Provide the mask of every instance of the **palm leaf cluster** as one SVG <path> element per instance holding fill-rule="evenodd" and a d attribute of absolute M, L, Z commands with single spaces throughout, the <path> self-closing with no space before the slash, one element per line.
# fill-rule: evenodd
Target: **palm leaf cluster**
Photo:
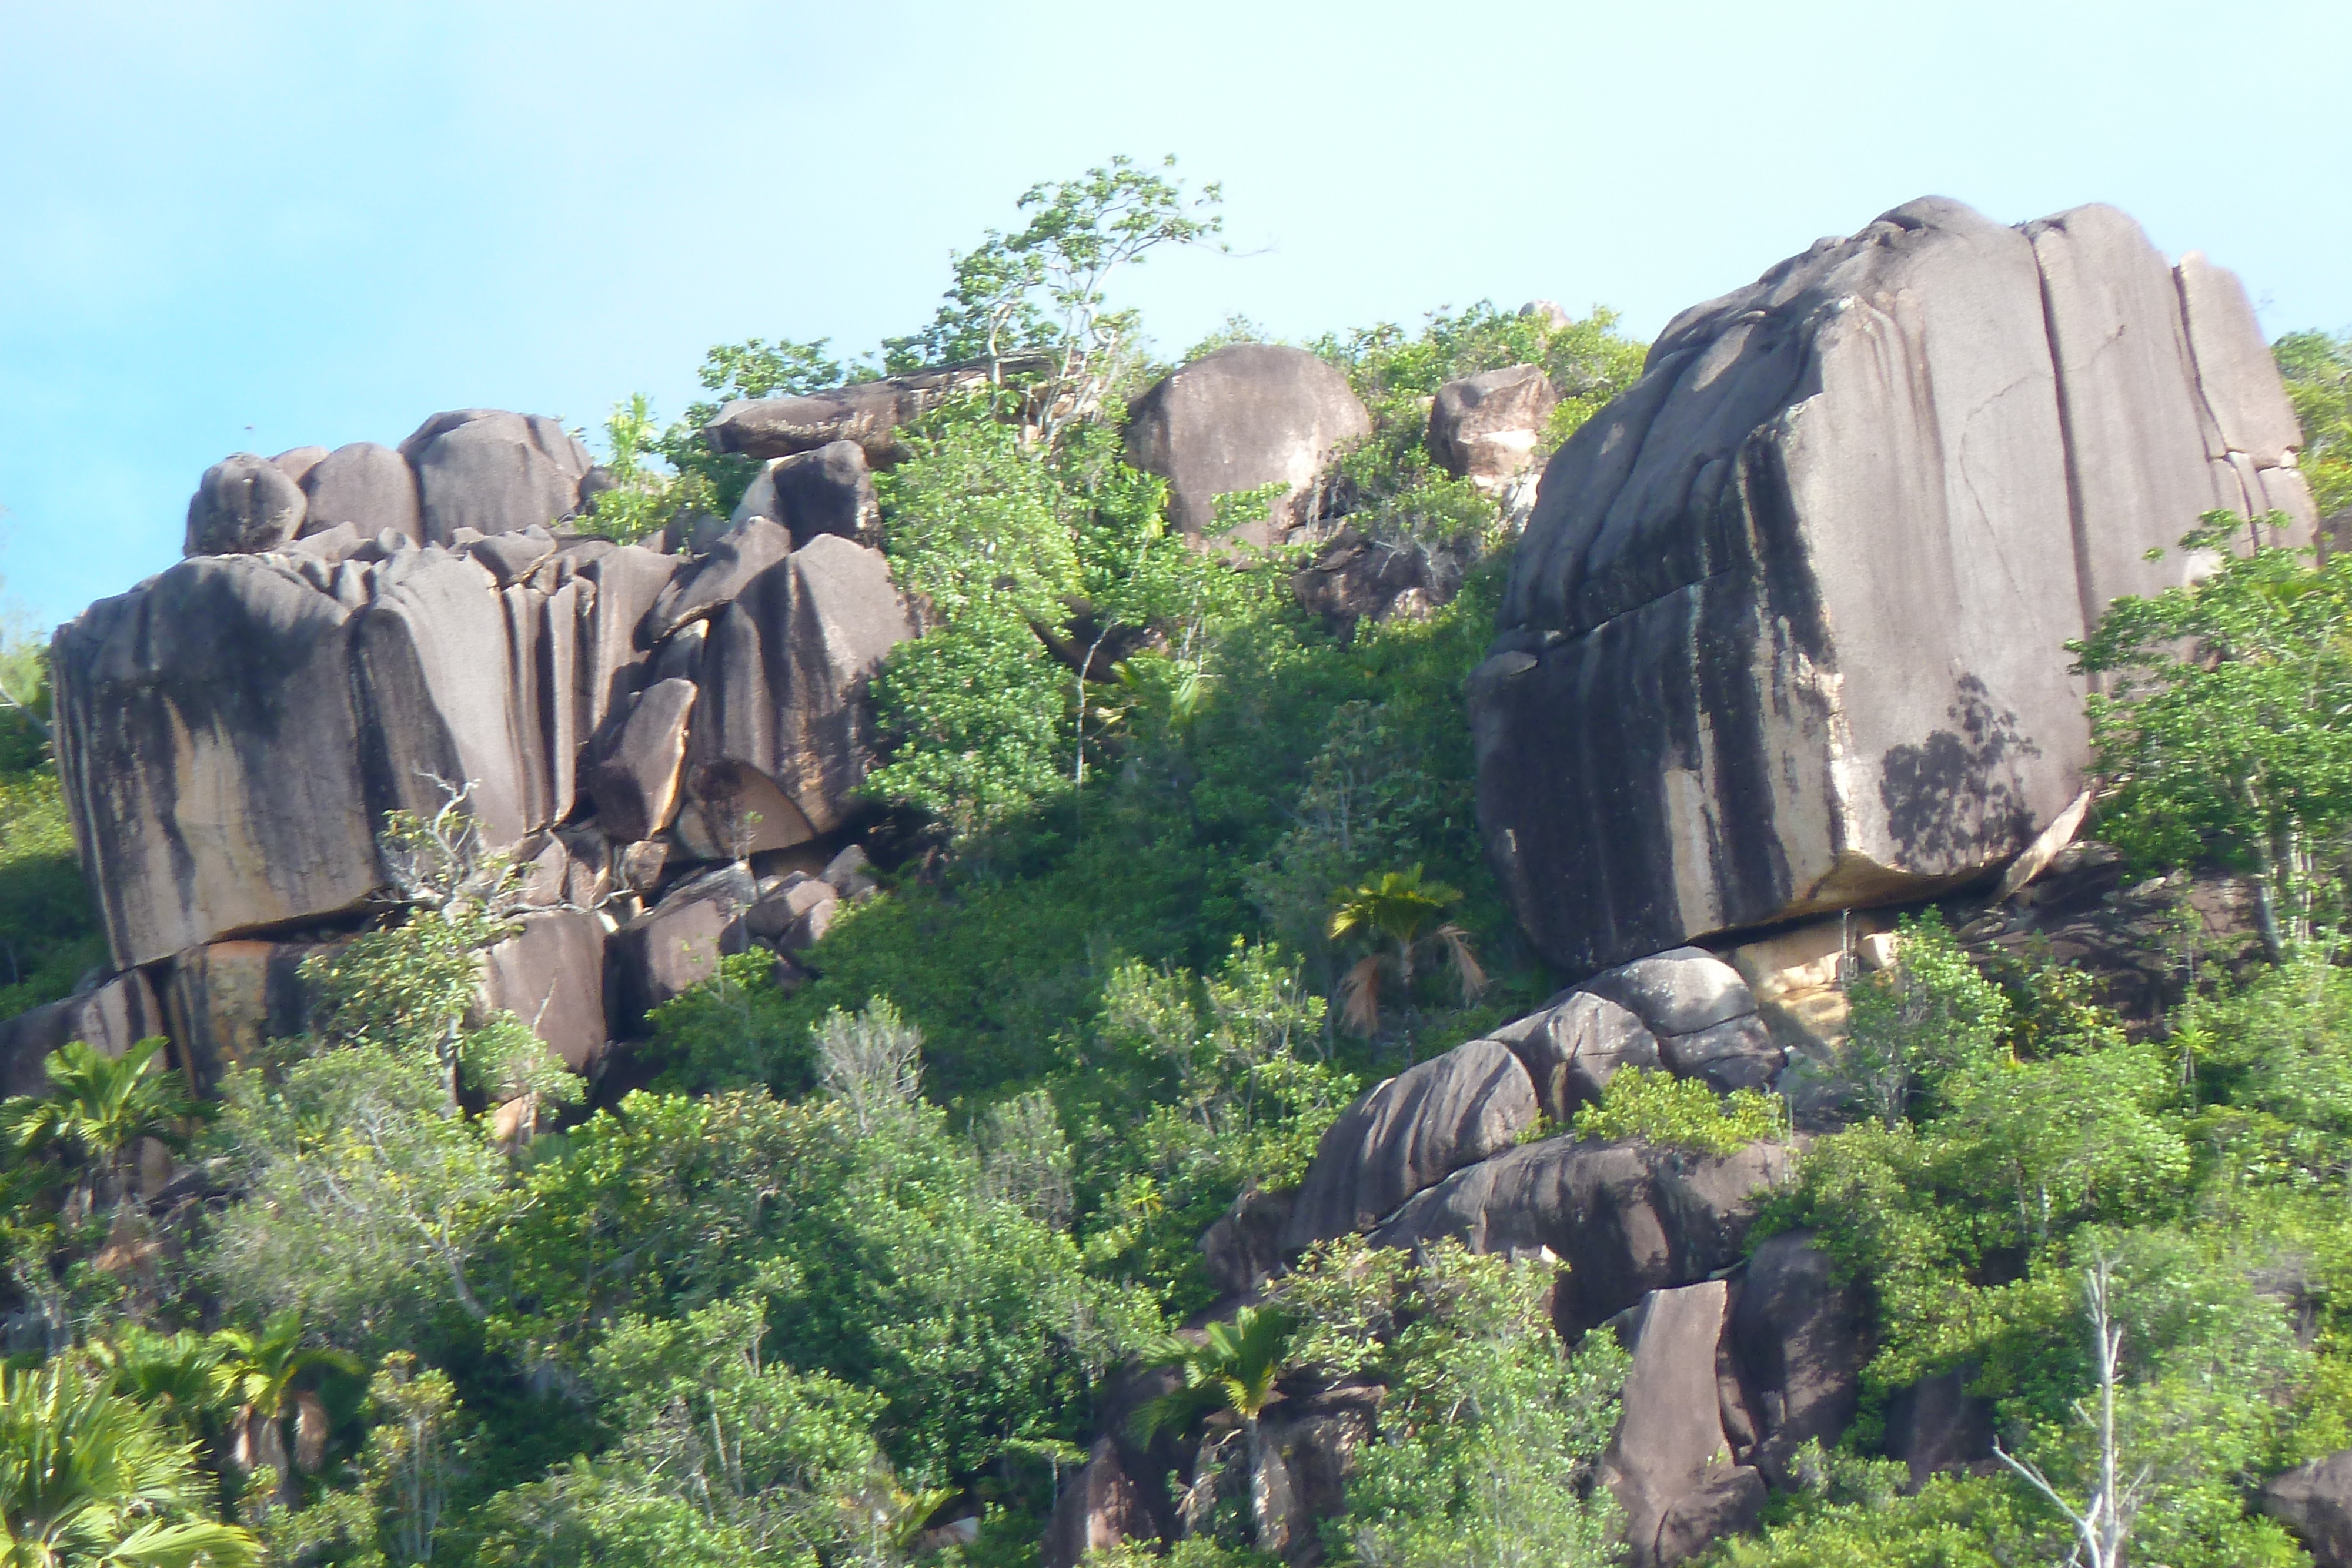
<path fill-rule="evenodd" d="M 1391 981 L 1398 1000 L 1407 1003 L 1426 958 L 1433 956 L 1452 969 L 1465 1004 L 1485 989 L 1487 981 L 1464 927 L 1445 918 L 1446 911 L 1463 897 L 1459 891 L 1443 883 L 1424 881 L 1421 864 L 1402 872 L 1392 872 L 1336 895 L 1327 934 L 1334 943 L 1363 942 L 1372 948 L 1341 977 L 1342 1020 L 1354 1031 L 1370 1037 L 1379 1030 L 1383 990 Z"/>

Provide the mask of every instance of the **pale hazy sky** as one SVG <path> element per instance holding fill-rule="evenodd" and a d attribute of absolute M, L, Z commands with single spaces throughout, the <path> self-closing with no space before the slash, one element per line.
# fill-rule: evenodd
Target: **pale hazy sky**
<path fill-rule="evenodd" d="M 2352 57 L 2352 4 L 2335 0 L 1628 4 L 947 3 L 624 5 L 120 5 L 0 0 L 0 576 L 16 613 L 44 626 L 177 559 L 186 499 L 205 466 L 232 450 L 401 438 L 436 409 L 497 405 L 593 425 L 632 390 L 677 413 L 706 345 L 751 336 L 830 337 L 852 351 L 928 319 L 952 250 L 1010 221 L 1018 191 L 1126 151 L 1224 183 L 1234 256 L 1157 259 L 1129 283 L 1163 351 L 1178 350 L 1234 310 L 1293 337 L 1492 298 L 1613 305 L 1640 335 L 1806 245 L 1921 193 L 1951 194 L 2011 222 L 2095 199 L 2124 206 L 2168 253 L 2199 247 L 2245 277 L 2268 331 L 2352 326 L 2352 165 L 2343 63 Z"/>

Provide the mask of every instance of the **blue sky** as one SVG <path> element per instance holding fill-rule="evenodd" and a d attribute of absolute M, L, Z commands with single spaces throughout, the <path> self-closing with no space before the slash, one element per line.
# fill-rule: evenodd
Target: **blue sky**
<path fill-rule="evenodd" d="M 1190 176 L 1223 182 L 1234 256 L 1155 258 L 1127 287 L 1167 352 L 1236 311 L 1293 337 L 1491 298 L 1612 305 L 1645 337 L 1681 307 L 1746 281 L 1771 261 L 1919 193 L 1952 194 L 2012 222 L 2095 199 L 2121 204 L 2170 253 L 2199 247 L 2247 278 L 2268 331 L 2352 325 L 2352 218 L 2341 67 L 2352 54 L 2352 5 L 2326 3 L 1616 4 L 1027 4 L 383 5 L 120 5 L 0 0 L 0 576 L 16 615 L 43 627 L 176 559 L 188 493 L 226 452 L 401 438 L 436 409 L 499 405 L 593 425 L 632 390 L 675 413 L 707 344 L 752 336 L 829 337 L 852 350 L 928 319 L 952 250 L 1009 220 L 1019 190 L 1121 152 L 1178 155 Z"/>

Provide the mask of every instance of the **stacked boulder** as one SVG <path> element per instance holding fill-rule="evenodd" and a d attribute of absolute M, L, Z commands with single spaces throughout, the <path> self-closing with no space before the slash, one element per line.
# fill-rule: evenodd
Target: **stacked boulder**
<path fill-rule="evenodd" d="M 606 933 L 699 865 L 794 850 L 825 862 L 873 754 L 866 681 L 911 626 L 881 554 L 829 530 L 801 539 L 762 517 L 727 532 L 699 559 L 557 532 L 550 525 L 578 507 L 587 456 L 552 420 L 468 410 L 431 419 L 396 454 L 376 446 L 227 462 L 207 474 L 191 510 L 189 559 L 60 628 L 53 644 L 60 779 L 121 984 L 151 986 L 190 1056 L 214 1061 L 282 1023 L 264 1000 L 302 936 L 328 936 L 384 906 L 390 877 L 376 843 L 387 810 L 433 811 L 458 789 L 486 842 L 525 865 L 524 933 L 488 958 L 489 999 L 520 1013 L 572 1066 L 590 1066 L 605 1039 Z"/>
<path fill-rule="evenodd" d="M 1213 1276 L 1234 1297 L 1249 1295 L 1312 1243 L 1357 1233 L 1375 1246 L 1410 1249 L 1448 1239 L 1478 1252 L 1560 1264 L 1552 1314 L 1563 1338 L 1614 1331 L 1633 1354 L 1620 1423 L 1601 1473 L 1626 1512 L 1629 1561 L 1643 1568 L 1679 1563 L 1755 1520 L 1769 1489 L 1791 1484 L 1788 1465 L 1808 1440 L 1834 1441 L 1854 1416 L 1869 1341 L 1860 1304 L 1803 1234 L 1775 1236 L 1748 1254 L 1748 1232 L 1762 1198 L 1790 1173 L 1790 1150 L 1771 1141 L 1714 1155 L 1645 1144 L 1529 1134 L 1567 1122 L 1624 1067 L 1663 1070 L 1722 1089 L 1773 1087 L 1786 1062 L 1739 972 L 1712 954 L 1688 946 L 1617 967 L 1564 993 L 1538 1010 L 1379 1084 L 1335 1120 L 1296 1192 L 1248 1194 L 1202 1240 Z M 1340 1441 L 1361 1441 L 1358 1427 L 1332 1427 Z M 1087 1525 L 1097 1534 L 1118 1528 L 1107 1515 Z M 1329 1468 L 1328 1452 L 1298 1462 Z"/>
<path fill-rule="evenodd" d="M 1851 238 L 1824 240 L 1734 293 L 1684 312 L 1655 340 L 1642 382 L 1585 424 L 1549 463 L 1510 579 L 1496 639 L 1470 687 L 1482 832 L 1523 925 L 1555 962 L 1583 972 L 1696 937 L 1854 906 L 1922 898 L 1986 873 L 2017 853 L 2078 796 L 2089 749 L 2081 685 L 2063 644 L 2091 629 L 2113 597 L 2175 585 L 2196 565 L 2177 552 L 2151 562 L 2210 509 L 2283 514 L 2299 538 L 2316 520 L 2294 456 L 2301 437 L 2238 281 L 2194 254 L 2170 267 L 2124 214 L 2095 205 L 2011 229 L 1948 200 L 1898 207 Z"/>

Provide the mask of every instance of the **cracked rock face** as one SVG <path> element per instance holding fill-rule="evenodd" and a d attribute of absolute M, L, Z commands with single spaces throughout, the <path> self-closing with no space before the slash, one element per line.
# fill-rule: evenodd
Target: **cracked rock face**
<path fill-rule="evenodd" d="M 838 825 L 871 758 L 865 687 L 876 664 L 911 632 L 880 554 L 830 535 L 773 559 L 679 605 L 670 590 L 682 562 L 650 549 L 517 529 L 418 548 L 391 528 L 363 545 L 346 523 L 328 553 L 304 539 L 284 552 L 194 557 L 59 628 L 54 645 L 60 779 L 118 969 L 152 963 L 223 938 L 286 931 L 362 909 L 385 883 L 374 838 L 388 810 L 432 810 L 443 802 L 441 780 L 470 782 L 469 808 L 490 846 L 520 847 L 558 829 L 635 858 L 677 814 L 742 824 L 745 798 L 765 807 L 761 842 L 796 843 Z M 584 1009 L 561 1010 L 572 1058 L 601 1024 Z M 686 857 L 730 859 L 740 847 L 722 841 Z M 613 868 L 580 866 L 583 885 Z"/>
<path fill-rule="evenodd" d="M 2011 229 L 1948 200 L 1924 199 L 1778 265 L 1753 285 L 1685 312 L 1654 342 L 1643 381 L 1586 424 L 1548 465 L 1489 654 L 1471 683 L 1482 831 L 1525 927 L 1554 961 L 1585 973 L 1698 936 L 1852 905 L 1922 896 L 1978 875 L 2018 852 L 2077 794 L 2088 748 L 2081 684 L 2065 652 L 2117 593 L 2150 591 L 2183 580 L 2180 552 L 2147 563 L 2215 507 L 2313 520 L 2277 380 L 2236 279 L 2193 256 L 2170 268 L 2124 214 L 2091 206 Z"/>

